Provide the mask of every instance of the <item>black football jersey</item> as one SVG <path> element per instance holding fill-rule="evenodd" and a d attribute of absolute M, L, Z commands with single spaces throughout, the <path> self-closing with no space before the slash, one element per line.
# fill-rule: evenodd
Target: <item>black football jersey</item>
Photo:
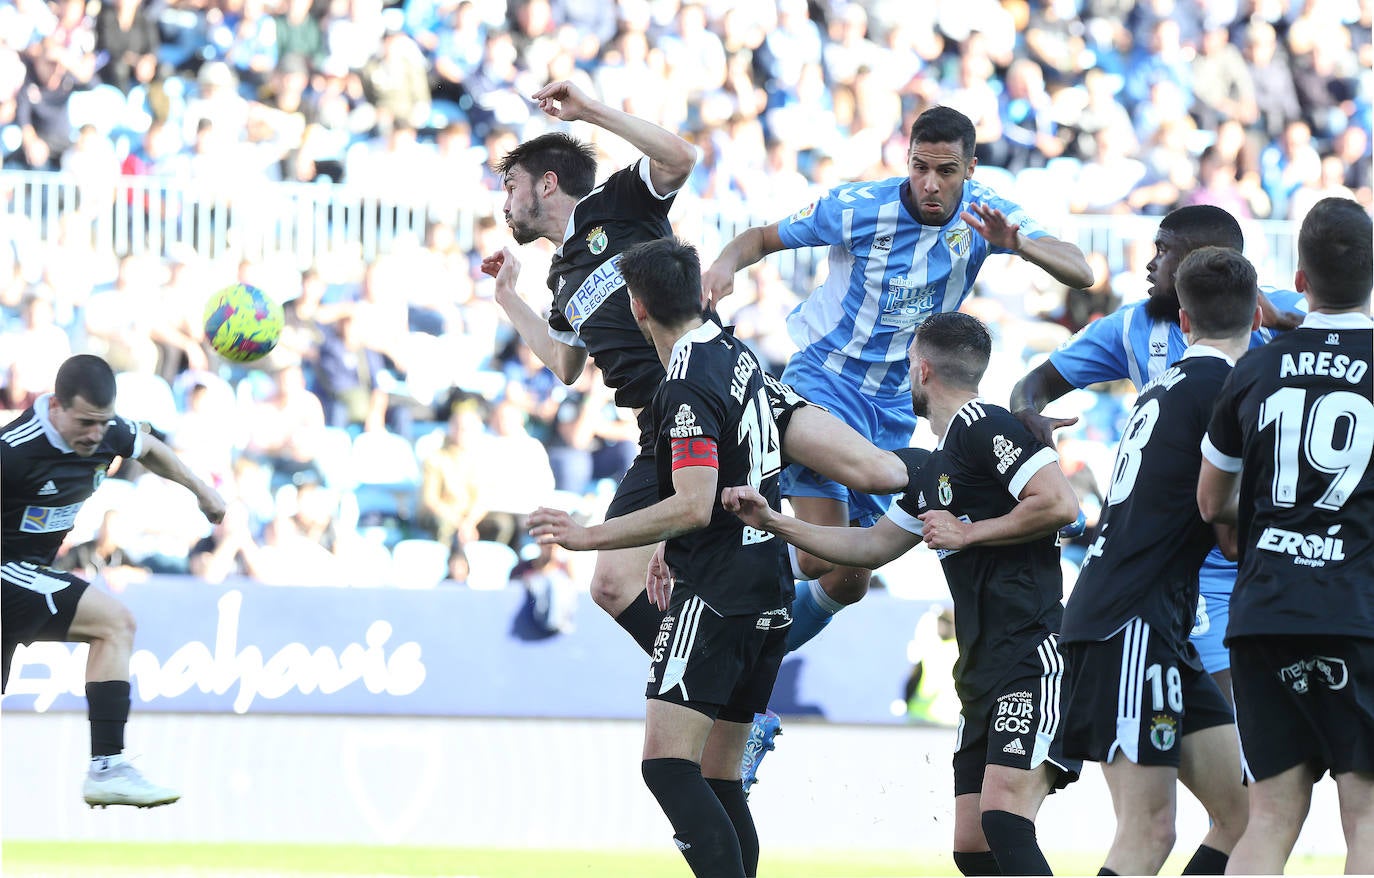
<path fill-rule="evenodd" d="M 1374 467 L 1370 464 L 1374 442 L 1374 325 L 1366 315 L 1333 315 L 1309 314 L 1302 326 L 1241 357 L 1219 395 L 1202 449 L 1208 460 L 1223 471 L 1240 471 L 1239 522 L 1240 564 L 1226 637 L 1274 634 L 1325 634 L 1374 638 Z"/>
<path fill-rule="evenodd" d="M 1058 633 L 1062 616 L 1062 578 L 1056 534 L 1029 542 L 1002 546 L 978 546 L 961 550 L 937 550 L 953 600 L 959 657 L 954 670 L 956 691 L 966 703 L 991 690 L 1020 659 L 1034 651 L 1050 633 Z M 915 534 L 922 533 L 921 513 L 940 508 L 967 522 L 998 518 L 1013 510 L 1025 485 L 1043 466 L 1058 466 L 1056 453 L 1038 442 L 1006 409 L 975 398 L 961 407 L 915 481 L 886 513 L 894 523 Z"/>
<path fill-rule="evenodd" d="M 652 403 L 657 428 L 656 457 L 660 497 L 672 496 L 673 443 L 715 440 L 718 463 L 718 489 L 748 484 L 756 487 L 774 509 L 779 509 L 780 442 L 758 361 L 745 345 L 709 320 L 676 343 L 667 374 Z M 768 533 L 752 529 L 721 505 L 717 495 L 710 522 L 705 528 L 667 541 L 664 559 L 675 576 L 674 605 L 694 594 L 719 615 L 726 616 L 770 611 L 791 604 L 793 587 L 784 541 Z"/>
<path fill-rule="evenodd" d="M 547 282 L 554 298 L 548 320 L 552 335 L 565 343 L 584 347 L 603 374 L 603 382 L 615 391 L 615 404 L 628 408 L 646 408 L 665 374 L 656 352 L 635 321 L 629 305 L 629 296 L 615 257 L 636 244 L 673 235 L 667 215 L 677 194 L 656 195 L 649 180 L 649 159 L 644 158 L 615 173 L 577 203 L 570 218 L 568 234 L 552 261 Z"/>
<path fill-rule="evenodd" d="M 1211 347 L 1188 347 L 1182 359 L 1143 387 L 1118 445 L 1102 516 L 1066 606 L 1060 642 L 1095 641 L 1109 638 L 1136 616 L 1143 618 L 1159 636 L 1179 645 L 1186 642 L 1194 623 L 1198 599 L 1200 566 L 1216 540 L 1212 527 L 1202 519 L 1196 504 L 1197 474 L 1201 465 L 1201 445 L 1215 400 L 1232 367 L 1230 360 Z"/>
<path fill-rule="evenodd" d="M 80 457 L 65 443 L 47 415 L 51 395 L 43 395 L 21 415 L 0 430 L 0 553 L 6 561 L 24 561 L 51 566 L 81 507 L 106 478 L 108 467 L 116 457 L 137 458 L 142 452 L 142 439 L 136 423 L 118 416 L 114 417 L 98 449 L 89 457 Z"/>

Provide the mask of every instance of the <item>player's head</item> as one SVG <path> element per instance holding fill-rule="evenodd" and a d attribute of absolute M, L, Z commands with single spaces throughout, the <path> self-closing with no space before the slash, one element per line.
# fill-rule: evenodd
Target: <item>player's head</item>
<path fill-rule="evenodd" d="M 919 417 L 928 417 L 930 412 L 930 385 L 934 383 L 954 391 L 976 393 L 989 362 L 991 351 L 991 336 L 985 325 L 974 316 L 960 312 L 942 312 L 930 316 L 917 328 L 910 351 L 913 412 Z"/>
<path fill-rule="evenodd" d="M 524 142 L 507 153 L 495 164 L 496 171 L 501 174 L 506 196 L 504 215 L 516 241 L 524 244 L 549 234 L 548 224 L 552 221 L 555 233 L 562 231 L 557 227 L 566 223 L 566 217 L 548 219 L 545 200 L 559 191 L 575 201 L 581 199 L 594 188 L 597 166 L 595 148 L 566 134 L 554 132 Z"/>
<path fill-rule="evenodd" d="M 58 369 L 49 406 L 49 419 L 63 440 L 79 456 L 86 457 L 94 453 L 101 443 L 113 417 L 116 386 L 114 373 L 105 361 L 96 356 L 83 354 L 70 357 Z"/>
<path fill-rule="evenodd" d="M 1175 283 L 1181 307 L 1181 322 L 1192 338 L 1225 339 L 1246 335 L 1255 328 L 1257 321 L 1257 279 L 1254 267 L 1243 255 L 1233 249 L 1210 246 L 1194 250 L 1185 257 L 1177 270 Z"/>
<path fill-rule="evenodd" d="M 962 199 L 964 182 L 971 177 L 977 163 L 974 154 L 976 136 L 972 121 L 958 110 L 937 105 L 921 113 L 912 125 L 908 156 L 908 172 L 912 199 L 918 209 L 918 219 L 925 224 L 942 225 L 952 218 Z"/>
<path fill-rule="evenodd" d="M 700 319 L 702 314 L 700 261 L 696 248 L 671 236 L 642 243 L 628 249 L 619 258 L 619 269 L 631 297 L 636 319 L 643 323 L 644 316 L 663 327 L 678 327 L 695 319 Z"/>
<path fill-rule="evenodd" d="M 1345 310 L 1369 310 L 1374 270 L 1371 266 L 1371 217 L 1357 202 L 1346 198 L 1323 198 L 1311 209 L 1302 222 L 1298 243 L 1298 269 L 1295 281 L 1298 290 L 1305 293 L 1312 309 Z"/>
<path fill-rule="evenodd" d="M 1225 210 L 1211 205 L 1192 205 L 1176 209 L 1163 218 L 1155 237 L 1155 253 L 1147 268 L 1147 279 L 1150 283 L 1149 298 L 1146 304 L 1147 314 L 1154 319 L 1178 320 L 1178 301 L 1175 286 L 1175 275 L 1180 263 L 1191 251 L 1207 246 L 1225 247 L 1241 253 L 1244 244 L 1243 233 L 1237 220 Z"/>

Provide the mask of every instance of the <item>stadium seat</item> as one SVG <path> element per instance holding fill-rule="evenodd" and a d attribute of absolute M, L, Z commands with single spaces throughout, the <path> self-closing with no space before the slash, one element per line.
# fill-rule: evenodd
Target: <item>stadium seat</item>
<path fill-rule="evenodd" d="M 388 431 L 377 430 L 361 432 L 353 441 L 349 465 L 359 485 L 417 485 L 420 477 L 419 465 L 412 446 L 404 437 Z"/>
<path fill-rule="evenodd" d="M 172 388 L 163 378 L 155 374 L 128 372 L 121 372 L 116 375 L 116 411 L 122 416 L 134 420 L 147 421 L 162 431 L 169 433 L 175 432 L 179 414 Z"/>
<path fill-rule="evenodd" d="M 450 550 L 446 545 L 435 540 L 415 538 L 401 540 L 392 549 L 392 582 L 397 588 L 420 589 L 432 588 L 448 578 Z"/>
<path fill-rule="evenodd" d="M 351 490 L 357 482 L 357 475 L 351 468 L 353 440 L 346 429 L 337 427 L 323 427 L 317 438 L 315 463 L 329 487 L 344 490 Z"/>
<path fill-rule="evenodd" d="M 475 590 L 502 590 L 509 583 L 510 575 L 519 560 L 516 551 L 506 544 L 484 540 L 469 543 L 464 546 L 464 553 L 469 565 L 469 574 L 466 585 Z"/>

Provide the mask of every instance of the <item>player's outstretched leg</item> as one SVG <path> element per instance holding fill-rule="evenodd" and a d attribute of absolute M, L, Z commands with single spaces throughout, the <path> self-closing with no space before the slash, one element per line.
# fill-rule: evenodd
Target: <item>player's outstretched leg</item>
<path fill-rule="evenodd" d="M 131 707 L 131 690 L 129 680 L 129 662 L 134 641 L 135 621 L 126 607 L 107 593 L 93 588 L 83 590 L 68 635 L 69 640 L 89 643 L 86 690 L 91 733 L 91 763 L 83 788 L 84 799 L 90 806 L 128 805 L 138 807 L 152 807 L 173 803 L 181 797 L 177 791 L 148 782 L 123 754 L 125 730 Z"/>

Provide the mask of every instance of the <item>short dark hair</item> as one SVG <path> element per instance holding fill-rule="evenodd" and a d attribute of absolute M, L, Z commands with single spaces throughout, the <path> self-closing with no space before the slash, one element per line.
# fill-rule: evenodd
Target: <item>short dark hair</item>
<path fill-rule="evenodd" d="M 1374 279 L 1372 264 L 1371 217 L 1358 203 L 1348 198 L 1328 197 L 1317 202 L 1303 220 L 1298 237 L 1298 266 L 1309 282 L 1308 293 L 1314 300 L 1313 304 L 1342 309 L 1354 308 L 1369 303 Z"/>
<path fill-rule="evenodd" d="M 513 168 L 519 167 L 535 178 L 551 170 L 557 176 L 559 188 L 575 198 L 582 198 L 594 188 L 597 165 L 595 148 L 560 131 L 542 135 L 520 144 L 495 163 L 495 170 L 504 178 Z"/>
<path fill-rule="evenodd" d="M 1176 272 L 1175 285 L 1181 306 L 1186 312 L 1197 333 L 1208 338 L 1226 338 L 1250 330 L 1257 301 L 1257 276 L 1253 265 L 1241 253 L 1228 248 L 1209 246 L 1194 250 L 1185 257 Z"/>
<path fill-rule="evenodd" d="M 931 315 L 917 328 L 914 342 L 918 347 L 922 357 L 930 362 L 936 374 L 948 384 L 976 391 L 989 363 L 991 352 L 991 337 L 987 328 L 977 317 L 961 312 L 942 312 Z"/>
<path fill-rule="evenodd" d="M 970 119 L 962 113 L 950 107 L 936 106 L 921 113 L 912 125 L 909 145 L 920 143 L 960 143 L 964 160 L 973 158 L 976 142 L 976 131 Z"/>
<path fill-rule="evenodd" d="M 694 247 L 676 238 L 669 237 L 645 242 L 629 248 L 619 258 L 619 270 L 634 298 L 638 299 L 655 322 L 667 326 L 674 326 L 702 316 L 701 291 L 701 271 L 698 253 Z"/>
<path fill-rule="evenodd" d="M 63 408 L 69 408 L 78 396 L 95 408 L 103 409 L 113 405 L 116 393 L 115 376 L 110 366 L 100 357 L 87 354 L 80 354 L 69 358 L 59 367 L 54 384 L 54 395 Z"/>
<path fill-rule="evenodd" d="M 1186 239 L 1195 248 L 1206 246 L 1224 247 L 1240 252 L 1244 250 L 1244 238 L 1240 225 L 1233 215 L 1221 208 L 1210 205 L 1190 205 L 1176 209 L 1165 216 L 1158 227 Z"/>

